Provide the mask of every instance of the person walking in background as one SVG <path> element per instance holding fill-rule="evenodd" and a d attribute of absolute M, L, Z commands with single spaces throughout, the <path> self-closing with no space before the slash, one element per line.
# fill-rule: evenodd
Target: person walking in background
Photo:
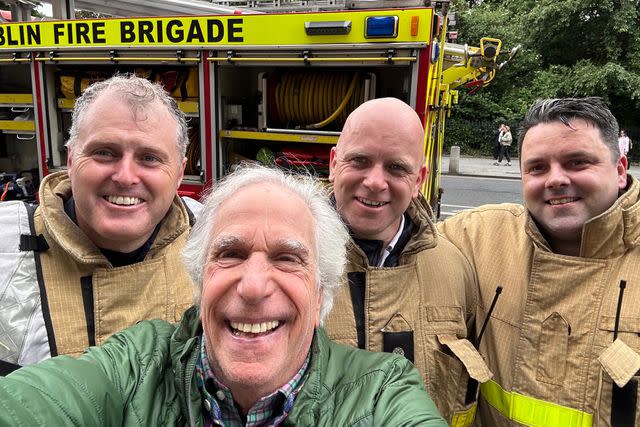
<path fill-rule="evenodd" d="M 498 128 L 496 133 L 494 134 L 493 143 L 493 157 L 495 161 L 497 161 L 501 150 L 500 138 L 502 135 L 502 131 L 504 124 L 500 124 Z"/>
<path fill-rule="evenodd" d="M 498 160 L 500 156 L 502 150 L 502 146 L 500 141 L 503 135 L 504 131 L 504 124 L 500 124 L 497 136 L 495 140 L 494 153 L 494 157 L 495 161 L 492 165 L 499 165 Z"/>
<path fill-rule="evenodd" d="M 494 165 L 501 165 L 503 157 L 507 160 L 506 166 L 511 166 L 509 150 L 512 142 L 512 135 L 510 131 L 510 127 L 502 123 L 499 139 L 500 147 L 500 153 L 497 162 L 494 163 Z"/>
<path fill-rule="evenodd" d="M 627 156 L 632 147 L 632 144 L 630 139 L 626 134 L 625 130 L 620 130 L 620 135 L 618 139 L 618 142 L 621 155 L 623 155 Z"/>

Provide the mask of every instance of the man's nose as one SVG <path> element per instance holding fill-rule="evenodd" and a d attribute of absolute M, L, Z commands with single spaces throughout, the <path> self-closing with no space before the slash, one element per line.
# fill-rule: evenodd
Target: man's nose
<path fill-rule="evenodd" d="M 245 262 L 245 267 L 242 273 L 242 276 L 237 287 L 237 294 L 248 303 L 257 303 L 271 295 L 274 289 L 270 270 L 271 266 L 266 256 L 259 254 L 252 254 Z"/>
<path fill-rule="evenodd" d="M 125 155 L 116 163 L 116 169 L 112 176 L 112 180 L 122 186 L 130 186 L 139 183 L 138 165 L 133 156 Z"/>
<path fill-rule="evenodd" d="M 375 165 L 367 171 L 367 174 L 363 182 L 363 183 L 370 191 L 374 192 L 378 192 L 385 191 L 388 187 L 387 175 L 383 165 Z"/>
<path fill-rule="evenodd" d="M 552 188 L 563 187 L 569 185 L 571 181 L 569 175 L 565 169 L 560 165 L 551 165 L 547 176 L 546 185 L 547 188 Z"/>

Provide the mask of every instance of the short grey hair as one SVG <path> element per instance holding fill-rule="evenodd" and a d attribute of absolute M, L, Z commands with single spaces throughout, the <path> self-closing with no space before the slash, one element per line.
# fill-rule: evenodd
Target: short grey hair
<path fill-rule="evenodd" d="M 342 275 L 346 262 L 346 246 L 349 236 L 347 229 L 329 200 L 328 191 L 318 180 L 308 176 L 291 174 L 278 169 L 270 168 L 253 163 L 243 163 L 235 171 L 216 184 L 211 192 L 206 198 L 204 205 L 191 232 L 182 254 L 184 263 L 189 274 L 197 287 L 196 298 L 196 305 L 200 304 L 205 266 L 211 249 L 212 239 L 212 232 L 215 227 L 216 214 L 223 203 L 241 189 L 261 183 L 270 183 L 288 190 L 300 197 L 309 209 L 315 221 L 315 233 L 317 260 L 316 285 L 323 295 L 323 301 L 320 310 L 320 318 L 321 324 L 332 307 L 335 294 L 342 281 Z"/>
<path fill-rule="evenodd" d="M 578 119 L 585 121 L 598 129 L 603 143 L 608 146 L 612 154 L 613 162 L 617 162 L 621 154 L 618 143 L 619 126 L 617 121 L 603 100 L 598 97 L 580 98 L 538 99 L 530 108 L 520 126 L 518 141 L 518 147 L 521 152 L 525 134 L 533 127 L 541 123 L 560 122 L 571 128 L 571 121 Z"/>
<path fill-rule="evenodd" d="M 188 127 L 184 113 L 179 109 L 176 101 L 163 88 L 159 83 L 155 83 L 132 74 L 120 74 L 103 81 L 97 82 L 88 87 L 76 101 L 72 115 L 72 122 L 67 147 L 72 153 L 77 142 L 80 128 L 85 115 L 90 106 L 103 94 L 113 92 L 121 94 L 124 101 L 128 103 L 134 113 L 139 109 L 144 109 L 153 103 L 158 102 L 165 107 L 176 122 L 176 143 L 181 159 L 185 157 L 188 143 Z"/>

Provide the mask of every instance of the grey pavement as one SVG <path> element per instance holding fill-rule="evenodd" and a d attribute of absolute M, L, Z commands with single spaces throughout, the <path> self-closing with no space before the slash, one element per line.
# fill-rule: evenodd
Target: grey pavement
<path fill-rule="evenodd" d="M 501 165 L 494 165 L 495 160 L 490 157 L 471 157 L 460 155 L 459 166 L 457 175 L 501 178 L 520 179 L 520 170 L 518 158 L 512 157 L 511 166 L 506 166 L 504 159 Z M 442 173 L 448 175 L 455 175 L 449 172 L 449 156 L 443 156 L 442 161 Z M 628 173 L 640 179 L 640 165 L 634 164 L 629 167 Z"/>

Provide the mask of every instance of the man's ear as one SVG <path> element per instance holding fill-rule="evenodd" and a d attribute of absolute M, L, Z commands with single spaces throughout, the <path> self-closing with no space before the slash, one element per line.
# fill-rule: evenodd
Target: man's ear
<path fill-rule="evenodd" d="M 323 301 L 323 293 L 321 289 L 318 292 L 317 304 L 315 312 L 315 320 L 314 325 L 316 328 L 320 326 L 320 314 Z"/>
<path fill-rule="evenodd" d="M 179 177 L 177 181 L 177 186 L 176 190 L 179 188 L 182 182 L 184 175 L 184 171 L 186 166 L 187 158 L 188 157 L 184 157 L 182 160 L 180 168 Z"/>
<path fill-rule="evenodd" d="M 335 177 L 334 176 L 334 172 L 336 167 L 337 157 L 336 148 L 335 146 L 331 148 L 330 155 L 330 163 L 329 167 L 330 167 L 329 180 L 332 184 L 333 182 Z"/>
<path fill-rule="evenodd" d="M 73 165 L 72 150 L 69 146 L 68 148 L 67 161 L 67 173 L 70 178 L 72 174 Z"/>
<path fill-rule="evenodd" d="M 628 162 L 627 157 L 623 155 L 619 158 L 616 166 L 617 176 L 617 181 L 618 187 L 621 192 L 627 187 L 627 176 Z"/>
<path fill-rule="evenodd" d="M 412 198 L 416 198 L 420 192 L 422 185 L 425 180 L 427 176 L 428 171 L 426 165 L 424 164 L 423 163 L 418 174 L 415 185 Z"/>

